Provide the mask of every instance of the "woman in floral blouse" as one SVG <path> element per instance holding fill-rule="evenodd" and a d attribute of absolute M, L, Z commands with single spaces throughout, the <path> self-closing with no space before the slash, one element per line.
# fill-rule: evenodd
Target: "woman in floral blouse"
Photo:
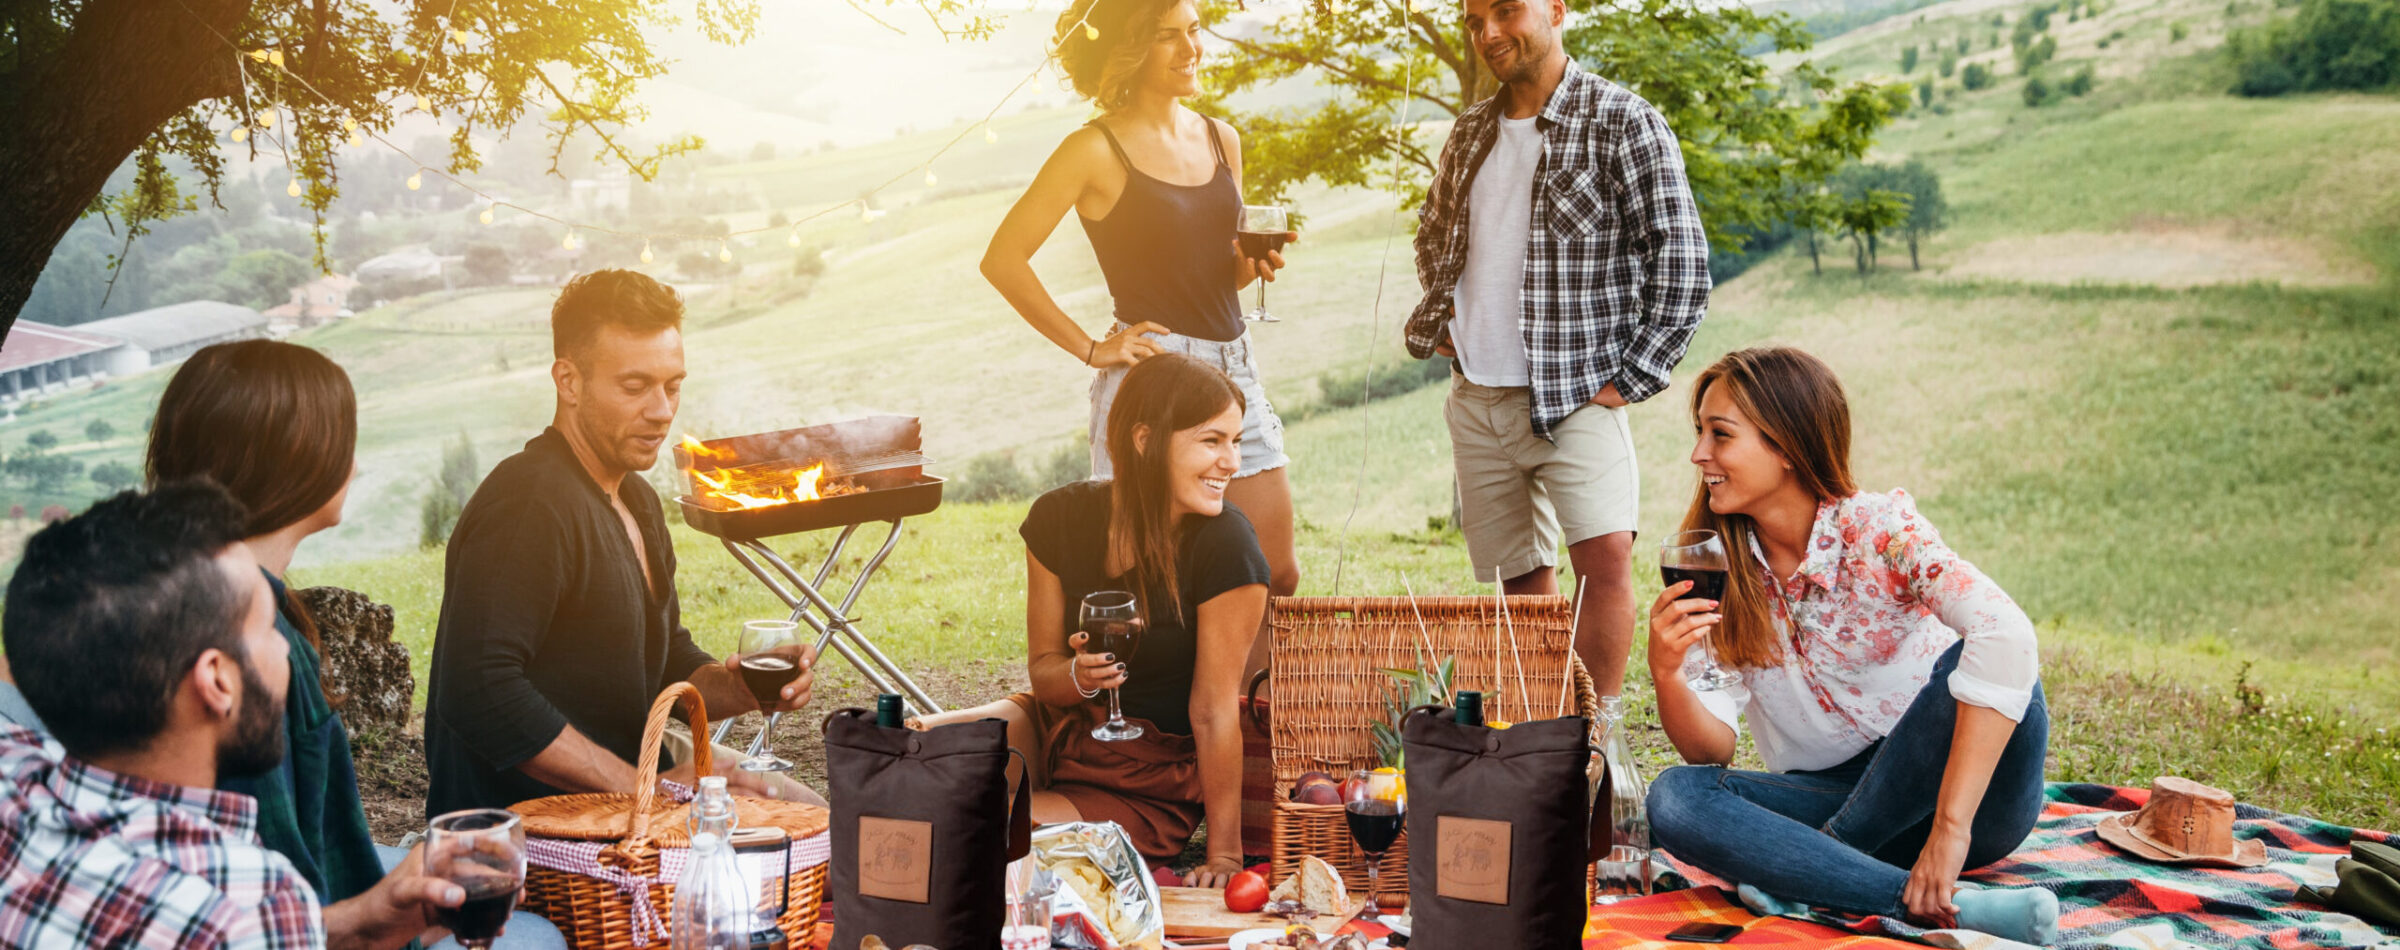
<path fill-rule="evenodd" d="M 1848 471 L 1849 413 L 1841 385 L 1827 365 L 1800 350 L 1777 348 L 1731 352 L 1702 373 L 1693 389 L 1697 441 L 1691 457 L 1702 481 L 1682 528 L 1718 531 L 1731 558 L 1724 603 L 1688 597 L 1688 582 L 1666 588 L 1652 608 L 1648 657 L 1666 732 L 1689 765 L 1666 770 L 1650 788 L 1649 809 L 1656 841 L 1678 858 L 1738 883 L 1743 900 L 1765 913 L 1792 913 L 1808 906 L 1895 917 L 2045 945 L 2055 933 L 2057 900 L 2040 888 L 1960 890 L 1959 873 L 2000 860 L 2024 840 L 2040 813 L 2048 724 L 2032 623 L 1994 582 L 1947 547 L 1904 491 L 1861 492 Z M 1724 690 L 1698 691 L 1685 678 L 1704 635 L 1741 682 Z M 1769 772 L 1727 769 L 1745 721 Z"/>

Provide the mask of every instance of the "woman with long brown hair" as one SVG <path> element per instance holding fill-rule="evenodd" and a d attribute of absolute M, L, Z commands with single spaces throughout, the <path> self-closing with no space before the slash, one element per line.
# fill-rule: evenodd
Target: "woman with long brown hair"
<path fill-rule="evenodd" d="M 221 778 L 220 788 L 256 798 L 260 843 L 288 858 L 326 905 L 328 933 L 347 938 L 355 912 L 335 907 L 340 902 L 385 900 L 369 894 L 385 881 L 401 882 L 423 872 L 396 849 L 381 849 L 370 836 L 345 725 L 339 712 L 342 697 L 327 691 L 322 678 L 324 656 L 318 628 L 286 584 L 287 572 L 300 542 L 340 523 L 356 468 L 357 420 L 355 393 L 345 370 L 315 349 L 279 341 L 249 340 L 205 346 L 180 365 L 161 395 L 145 458 L 150 486 L 203 477 L 221 486 L 248 511 L 244 542 L 260 565 L 275 597 L 276 626 L 289 648 L 290 677 L 283 706 L 284 760 L 280 767 L 254 778 Z M 533 914 L 514 913 L 498 948 L 564 947 L 554 927 Z"/>
<path fill-rule="evenodd" d="M 2048 726 L 2032 623 L 1993 581 L 1946 546 L 1907 493 L 1858 491 L 1849 469 L 1850 418 L 1844 391 L 1829 366 L 1799 349 L 1773 348 L 1734 351 L 1703 371 L 1693 385 L 1694 463 L 1701 481 L 1682 528 L 1717 532 L 1730 562 L 1723 603 L 1691 597 L 1689 581 L 1669 586 L 1652 606 L 1648 658 L 1666 732 L 1689 766 L 1667 769 L 1649 789 L 1654 839 L 1678 858 L 1738 883 L 1742 898 L 1762 913 L 1792 913 L 1810 905 L 1974 930 L 2041 945 L 2055 935 L 2057 899 L 2041 888 L 1960 890 L 1960 872 L 1994 863 L 2022 843 L 2040 813 Z M 1703 637 L 1740 681 L 1716 690 L 1695 689 L 1685 676 L 1699 665 Z M 1726 769 L 1746 722 L 1768 772 Z"/>
<path fill-rule="evenodd" d="M 1180 100 L 1199 94 L 1200 16 L 1194 0 L 1073 0 L 1058 20 L 1057 57 L 1077 93 L 1095 103 L 1102 115 L 1064 139 L 996 231 L 981 263 L 982 272 L 1026 322 L 1072 358 L 1094 370 L 1089 421 L 1093 478 L 1111 476 L 1110 407 L 1131 367 L 1157 353 L 1189 354 L 1225 372 L 1244 393 L 1243 450 L 1228 495 L 1249 515 L 1272 567 L 1273 592 L 1290 595 L 1300 582 L 1282 425 L 1266 395 L 1236 295 L 1254 279 L 1272 280 L 1285 261 L 1279 250 L 1257 260 L 1240 254 L 1235 237 L 1243 203 L 1241 136 L 1229 125 L 1186 108 Z M 1070 209 L 1075 212 L 1091 242 L 1114 304 L 1115 324 L 1095 340 L 1060 307 L 1031 266 L 1031 260 Z"/>
<path fill-rule="evenodd" d="M 316 627 L 285 585 L 284 577 L 301 540 L 340 523 L 355 467 L 356 403 L 350 380 L 340 366 L 311 348 L 276 341 L 249 340 L 203 347 L 179 367 L 161 395 L 146 454 L 147 482 L 156 485 L 197 477 L 215 481 L 248 510 L 245 543 L 265 571 L 277 601 L 277 626 L 291 646 L 291 683 L 285 699 L 286 767 L 254 778 L 227 778 L 221 786 L 259 799 L 259 834 L 265 845 L 289 858 L 327 904 L 362 893 L 385 875 L 369 833 L 337 698 L 321 684 L 322 648 Z"/>
<path fill-rule="evenodd" d="M 1241 867 L 1241 739 L 1236 715 L 1243 663 L 1265 613 L 1269 569 L 1249 520 L 1226 494 L 1241 457 L 1243 392 L 1217 368 L 1175 353 L 1145 359 L 1127 374 L 1107 421 L 1114 478 L 1065 485 L 1037 499 L 1020 529 L 1027 551 L 1028 691 L 988 705 L 928 718 L 926 726 L 999 717 L 1008 722 L 1010 741 L 1031 763 L 1036 821 L 1113 820 L 1126 829 L 1144 855 L 1165 859 L 1181 852 L 1203 817 L 1209 829 L 1207 863 L 1185 876 L 1191 886 L 1220 887 Z M 1086 636 L 1076 630 L 1082 598 L 1103 590 L 1132 592 L 1147 625 L 1132 656 L 1080 652 Z M 1123 713 L 1145 733 L 1131 740 L 1101 741 L 1090 734 L 1107 714 L 1105 691 L 1120 688 Z"/>

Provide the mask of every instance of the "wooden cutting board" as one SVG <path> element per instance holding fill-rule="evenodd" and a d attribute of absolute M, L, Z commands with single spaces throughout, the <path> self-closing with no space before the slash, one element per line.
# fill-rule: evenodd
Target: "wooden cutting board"
<path fill-rule="evenodd" d="M 1167 936 L 1171 938 L 1196 937 L 1221 937 L 1256 928 L 1280 928 L 1289 924 L 1283 917 L 1258 913 L 1236 913 L 1226 909 L 1222 890 L 1210 888 L 1160 887 Z M 1342 916 L 1319 916 L 1306 922 L 1321 932 L 1329 932 L 1356 915 L 1365 905 L 1364 899 L 1359 899 L 1350 914 Z"/>

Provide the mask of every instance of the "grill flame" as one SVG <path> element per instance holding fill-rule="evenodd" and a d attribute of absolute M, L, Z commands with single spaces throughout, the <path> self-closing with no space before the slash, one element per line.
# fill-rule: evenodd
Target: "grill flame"
<path fill-rule="evenodd" d="M 705 461 L 728 462 L 736 460 L 733 452 L 711 448 L 687 434 L 682 443 L 692 462 L 686 470 L 693 482 L 699 502 L 716 509 L 753 509 L 820 500 L 824 467 L 822 463 L 797 471 L 785 470 L 765 472 L 747 471 L 714 465 L 702 468 Z"/>

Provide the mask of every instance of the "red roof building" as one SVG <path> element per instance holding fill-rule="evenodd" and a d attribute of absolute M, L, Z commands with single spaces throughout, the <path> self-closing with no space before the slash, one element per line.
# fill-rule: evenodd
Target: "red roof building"
<path fill-rule="evenodd" d="M 15 322 L 4 342 L 0 342 L 0 404 L 13 403 L 31 396 L 105 378 L 108 354 L 124 346 L 118 338 L 22 320 Z"/>

